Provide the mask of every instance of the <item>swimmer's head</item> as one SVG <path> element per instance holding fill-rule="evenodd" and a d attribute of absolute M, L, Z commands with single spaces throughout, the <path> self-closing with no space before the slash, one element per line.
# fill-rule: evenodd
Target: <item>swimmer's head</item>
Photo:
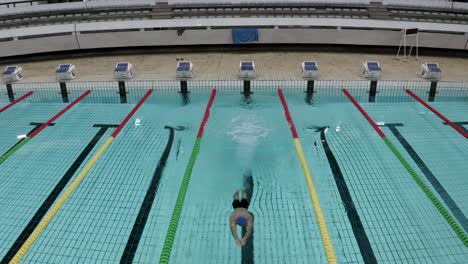
<path fill-rule="evenodd" d="M 237 225 L 242 226 L 248 225 L 247 224 L 247 219 L 245 217 L 241 216 L 239 216 L 236 220 Z"/>

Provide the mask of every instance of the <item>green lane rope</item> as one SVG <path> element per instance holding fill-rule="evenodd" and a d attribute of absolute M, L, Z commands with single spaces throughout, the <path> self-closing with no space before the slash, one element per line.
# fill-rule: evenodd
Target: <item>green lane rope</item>
<path fill-rule="evenodd" d="M 197 138 L 188 163 L 177 199 L 176 203 L 175 208 L 172 215 L 164 244 L 160 258 L 160 264 L 168 264 L 173 244 L 175 238 L 178 225 L 182 210 L 190 179 L 193 168 L 195 164 L 196 159 L 199 153 L 200 149 L 201 138 Z"/>
<path fill-rule="evenodd" d="M 424 182 L 422 179 L 415 171 L 408 162 L 387 137 L 382 138 L 387 145 L 399 160 L 405 168 L 410 174 L 419 186 L 438 210 L 465 245 L 465 247 L 468 247 L 468 237 L 460 226 L 440 201 L 431 190 Z"/>
<path fill-rule="evenodd" d="M 20 148 L 30 140 L 32 139 L 28 137 L 25 138 L 12 148 L 3 155 L 0 158 L 0 164 L 2 164 L 4 162 L 11 156 Z"/>
<path fill-rule="evenodd" d="M 422 179 L 405 159 L 401 153 L 397 149 L 385 135 L 383 132 L 372 119 L 346 89 L 342 89 L 344 93 L 360 112 L 379 135 L 405 168 L 410 174 L 416 182 L 447 222 L 461 240 L 466 247 L 468 247 L 468 237 L 456 221 L 440 201 Z"/>

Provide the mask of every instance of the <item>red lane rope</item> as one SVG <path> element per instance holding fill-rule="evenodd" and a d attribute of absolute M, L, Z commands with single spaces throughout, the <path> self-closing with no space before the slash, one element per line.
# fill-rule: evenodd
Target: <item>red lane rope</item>
<path fill-rule="evenodd" d="M 386 137 L 384 133 L 376 124 L 372 119 L 359 104 L 346 89 L 342 89 L 342 90 L 348 98 L 355 106 L 361 113 L 366 119 L 370 124 L 382 138 L 384 138 Z"/>
<path fill-rule="evenodd" d="M 115 138 L 120 132 L 126 124 L 139 108 L 147 99 L 151 94 L 153 91 L 153 89 L 149 89 L 142 98 L 132 110 L 126 117 L 122 122 L 116 129 L 112 134 L 111 136 Z"/>
<path fill-rule="evenodd" d="M 206 108 L 204 116 L 198 132 L 197 137 L 197 138 L 201 138 L 203 135 L 205 126 L 207 122 L 210 112 L 211 107 L 213 103 L 214 99 L 216 95 L 216 88 L 214 88 L 210 96 L 208 104 Z"/>
<path fill-rule="evenodd" d="M 3 112 L 17 103 L 28 97 L 33 94 L 33 91 L 30 91 L 12 102 L 4 107 L 0 109 L 0 113 Z"/>
<path fill-rule="evenodd" d="M 63 114 L 80 101 L 85 97 L 91 93 L 91 90 L 88 90 L 85 92 L 80 96 L 55 115 L 45 123 L 41 126 L 35 131 L 28 136 L 29 138 L 33 138 L 49 125 Z"/>
<path fill-rule="evenodd" d="M 298 138 L 297 132 L 294 124 L 291 117 L 286 101 L 282 92 L 282 89 L 278 89 L 278 94 L 280 98 L 284 110 L 285 116 L 290 127 L 294 139 Z"/>
<path fill-rule="evenodd" d="M 410 90 L 408 89 L 405 90 L 405 91 L 416 100 L 423 105 L 440 118 L 448 124 L 458 132 L 466 138 L 468 138 L 468 133 L 465 132 L 459 127 L 436 110 L 423 100 Z"/>

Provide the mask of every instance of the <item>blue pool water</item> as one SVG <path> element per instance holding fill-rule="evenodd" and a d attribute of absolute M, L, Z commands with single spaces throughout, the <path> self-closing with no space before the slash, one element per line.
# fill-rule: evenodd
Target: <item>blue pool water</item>
<path fill-rule="evenodd" d="M 201 143 L 201 149 L 193 170 L 170 258 L 171 263 L 250 263 L 326 263 L 327 259 L 303 173 L 276 89 L 267 89 L 256 92 L 249 103 L 242 101 L 238 90 L 219 88 Z M 314 181 L 331 238 L 339 263 L 364 263 L 372 254 L 379 263 L 466 263 L 468 250 L 394 155 L 351 103 L 317 99 L 312 105 L 305 104 L 303 91 L 285 90 L 285 95 Z M 26 263 L 114 263 L 121 260 L 149 185 L 170 138 L 170 130 L 164 126 L 176 127 L 170 153 L 133 258 L 134 263 L 154 263 L 159 260 L 179 189 L 209 97 L 210 89 L 190 92 L 190 104 L 182 105 L 178 93 L 156 90 L 120 133 L 30 248 L 22 260 Z M 118 125 L 141 98 L 139 94 L 132 97 L 129 104 L 118 104 L 118 96 L 104 104 L 89 98 L 74 107 L 16 152 L 0 166 L 0 259 L 5 256 L 45 199 L 86 147 L 92 143 L 94 147 L 82 161 L 72 179 L 77 175 L 115 129 L 111 126 L 93 143 L 100 129 L 95 124 Z M 425 175 L 429 173 L 438 180 L 464 216 L 468 216 L 467 140 L 420 104 L 409 102 L 360 103 L 376 122 L 385 123 L 382 130 L 442 201 L 440 196 Z M 18 140 L 17 136 L 28 133 L 34 126 L 30 122 L 45 122 L 64 107 L 63 103 L 35 103 L 18 103 L 0 115 L 0 154 L 6 153 Z M 232 239 L 229 228 L 232 194 L 243 186 L 244 175 L 252 175 L 253 185 L 250 210 L 256 218 L 251 250 L 241 250 Z M 467 101 L 436 102 L 431 105 L 464 128 L 468 130 L 468 102 Z M 348 217 L 349 209 L 340 192 L 325 144 L 336 160 L 364 231 L 356 237 L 356 217 Z M 369 246 L 364 253 L 362 243 L 367 239 Z M 414 152 L 408 153 L 408 144 Z"/>

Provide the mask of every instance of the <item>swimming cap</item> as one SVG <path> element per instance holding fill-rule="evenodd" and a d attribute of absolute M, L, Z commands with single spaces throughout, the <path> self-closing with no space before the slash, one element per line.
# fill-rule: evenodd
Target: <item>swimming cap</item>
<path fill-rule="evenodd" d="M 236 223 L 240 226 L 244 226 L 247 225 L 247 219 L 245 217 L 241 216 L 240 216 L 236 219 Z"/>

